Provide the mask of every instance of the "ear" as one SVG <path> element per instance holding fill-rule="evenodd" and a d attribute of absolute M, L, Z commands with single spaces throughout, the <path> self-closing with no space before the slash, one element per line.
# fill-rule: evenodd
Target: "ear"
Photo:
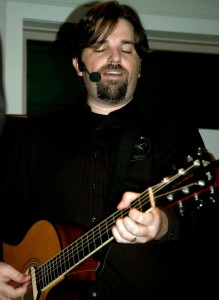
<path fill-rule="evenodd" d="M 78 76 L 82 77 L 82 73 L 79 68 L 78 58 L 73 58 L 72 61 L 72 63 L 76 71 Z"/>

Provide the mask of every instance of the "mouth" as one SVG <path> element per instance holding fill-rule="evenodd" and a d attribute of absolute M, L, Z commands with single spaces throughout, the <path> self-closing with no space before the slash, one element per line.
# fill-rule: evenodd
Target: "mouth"
<path fill-rule="evenodd" d="M 108 71 L 103 73 L 104 76 L 109 78 L 112 79 L 117 79 L 122 77 L 123 76 L 123 72 L 116 70 L 110 70 Z"/>

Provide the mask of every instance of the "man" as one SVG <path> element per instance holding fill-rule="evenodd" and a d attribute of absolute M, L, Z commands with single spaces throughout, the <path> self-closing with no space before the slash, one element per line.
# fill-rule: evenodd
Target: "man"
<path fill-rule="evenodd" d="M 4 244 L 22 245 L 22 240 L 27 232 L 39 220 L 48 220 L 52 223 L 66 225 L 69 229 L 73 223 L 89 233 L 83 238 L 79 239 L 71 254 L 78 253 L 77 259 L 82 265 L 88 250 L 90 260 L 81 271 L 71 270 L 74 265 L 70 256 L 70 266 L 58 256 L 51 268 L 45 269 L 44 275 L 49 274 L 49 282 L 55 267 L 55 274 L 65 275 L 66 268 L 72 274 L 52 288 L 45 286 L 49 290 L 48 299 L 95 299 L 139 299 L 143 297 L 149 299 L 161 297 L 175 298 L 184 291 L 179 283 L 183 272 L 179 246 L 181 227 L 180 217 L 174 208 L 154 204 L 154 187 L 173 171 L 172 167 L 183 162 L 187 155 L 196 155 L 198 147 L 203 149 L 204 145 L 197 129 L 183 124 L 162 107 L 154 109 L 148 104 L 151 100 L 150 94 L 141 95 L 140 100 L 135 94 L 137 83 L 141 75 L 141 62 L 150 52 L 145 31 L 136 12 L 130 7 L 114 1 L 98 3 L 90 9 L 75 28 L 72 39 L 73 65 L 79 77 L 83 79 L 86 90 L 86 94 L 73 104 L 72 108 L 29 119 L 26 128 L 19 134 L 11 151 L 10 162 L 6 171 L 7 175 L 1 193 L 0 237 Z M 30 276 L 25 276 L 9 265 L 7 261 L 0 264 L 0 291 L 1 299 L 12 299 L 24 294 L 31 287 L 41 268 L 37 268 Z M 53 247 L 51 240 L 35 243 L 31 238 L 33 249 L 39 248 L 45 252 Z M 147 198 L 148 207 L 142 204 L 132 207 L 132 201 L 142 193 Z M 8 284 L 9 278 L 24 285 L 14 289 Z M 35 282 L 38 292 L 46 279 Z M 40 235 L 42 239 L 46 233 L 42 230 Z M 17 256 L 15 262 L 23 259 Z M 128 213 L 119 215 L 124 210 Z M 31 278 L 32 284 L 27 282 Z"/>

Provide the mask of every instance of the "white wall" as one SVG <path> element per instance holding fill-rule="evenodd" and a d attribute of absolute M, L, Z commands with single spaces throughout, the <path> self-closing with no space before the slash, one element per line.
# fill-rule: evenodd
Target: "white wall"
<path fill-rule="evenodd" d="M 207 150 L 212 153 L 215 157 L 217 159 L 219 159 L 219 130 L 205 129 L 200 129 L 200 132 L 203 139 L 205 143 Z"/>

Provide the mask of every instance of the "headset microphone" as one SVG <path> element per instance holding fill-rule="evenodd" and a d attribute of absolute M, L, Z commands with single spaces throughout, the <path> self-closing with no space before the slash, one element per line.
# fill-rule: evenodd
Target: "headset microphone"
<path fill-rule="evenodd" d="M 89 77 L 92 82 L 99 82 L 101 79 L 101 74 L 98 72 L 94 72 L 90 73 L 83 62 L 81 61 L 79 61 L 78 64 L 79 69 L 82 73 L 84 71 L 88 73 L 89 75 Z"/>

